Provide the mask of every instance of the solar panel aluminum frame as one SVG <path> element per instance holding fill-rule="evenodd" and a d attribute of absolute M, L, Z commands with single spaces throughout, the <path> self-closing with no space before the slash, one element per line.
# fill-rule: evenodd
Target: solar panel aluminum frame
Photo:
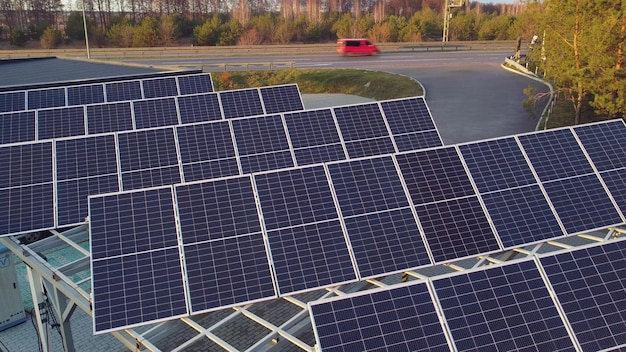
<path fill-rule="evenodd" d="M 568 313 L 564 305 L 573 302 L 563 302 L 559 297 L 560 295 L 554 287 L 555 283 L 550 280 L 549 275 L 546 268 L 542 262 L 542 259 L 559 256 L 559 255 L 570 254 L 574 255 L 575 253 L 610 245 L 618 245 L 622 247 L 626 247 L 626 236 L 609 238 L 612 232 L 609 232 L 608 236 L 601 242 L 587 244 L 573 248 L 562 249 L 547 253 L 538 253 L 534 254 L 534 258 L 541 273 L 545 280 L 553 298 L 555 301 L 559 310 L 566 321 L 568 326 L 571 330 L 572 334 L 577 346 L 580 346 L 581 351 L 587 350 L 579 339 L 573 324 L 568 317 Z M 580 310 L 601 309 L 601 303 L 596 301 L 596 291 L 593 296 L 584 296 L 580 295 L 581 298 L 593 299 L 598 306 L 594 307 L 579 305 Z M 593 288 L 598 289 L 598 288 L 607 289 L 607 295 L 610 288 L 605 282 L 599 283 L 595 280 Z M 609 323 L 617 324 L 613 319 L 610 323 L 603 319 L 603 322 L 608 326 L 589 326 L 599 330 L 603 328 L 610 330 Z M 626 347 L 626 343 L 615 346 L 612 346 L 602 350 L 606 351 L 611 350 L 617 350 L 620 348 Z M 569 287 L 572 292 L 576 290 L 574 287 Z M 591 290 L 592 286 L 588 286 L 584 288 Z M 592 335 L 597 336 L 594 334 L 590 334 L 587 330 L 586 335 Z M 599 272 L 599 274 L 607 274 L 604 272 Z M 591 257 L 585 257 L 588 259 L 591 261 Z M 576 312 L 572 312 L 573 315 L 577 315 Z M 625 332 L 621 332 L 623 338 Z M 621 297 L 615 296 L 617 300 Z M 589 319 L 586 314 L 584 318 Z M 622 280 L 625 278 L 617 278 Z"/>
<path fill-rule="evenodd" d="M 520 136 L 532 135 L 534 134 L 549 133 L 561 131 L 568 131 L 572 134 L 590 166 L 593 172 L 585 174 L 579 174 L 569 177 L 571 179 L 581 178 L 590 175 L 595 176 L 599 181 L 606 195 L 610 200 L 614 210 L 621 219 L 621 222 L 610 224 L 603 226 L 591 228 L 587 228 L 583 230 L 571 232 L 567 231 L 565 224 L 562 225 L 567 235 L 575 235 L 608 227 L 612 227 L 620 225 L 626 222 L 626 216 L 619 207 L 611 192 L 608 188 L 601 175 L 583 144 L 575 131 L 576 127 L 569 126 L 536 132 L 530 132 L 514 135 L 526 158 L 538 182 L 550 203 L 557 214 L 557 218 L 562 224 L 562 220 L 552 201 L 545 190 L 544 184 L 557 181 L 563 180 L 568 178 L 564 178 L 547 181 L 542 181 L 537 173 L 532 161 L 528 156 L 524 147 L 520 140 Z M 586 125 L 597 125 L 611 123 L 613 123 L 617 120 L 609 120 L 600 122 L 592 123 Z M 622 122 L 626 129 L 626 123 Z"/>
<path fill-rule="evenodd" d="M 346 230 L 344 221 L 340 211 L 336 196 L 330 180 L 327 166 L 323 164 L 315 164 L 301 167 L 293 167 L 285 169 L 260 172 L 252 174 L 254 191 L 260 218 L 262 230 L 267 243 L 268 252 L 274 273 L 276 288 L 279 297 L 314 291 L 320 289 L 359 281 L 358 270 L 354 256 Z M 278 275 L 272 254 L 272 246 L 269 242 L 268 231 L 277 231 L 285 229 L 301 228 L 309 225 L 329 223 L 338 220 L 340 225 L 343 236 L 354 273 L 355 278 L 351 280 L 347 280 L 339 282 L 335 282 L 325 285 L 312 287 L 283 294 L 280 289 L 278 281 Z M 266 224 L 263 212 L 263 207 L 256 180 L 258 176 L 272 173 L 287 172 L 291 170 L 298 170 L 310 168 L 317 168 L 323 167 L 326 179 L 333 201 L 337 218 L 323 220 L 321 221 L 309 222 L 268 230 Z"/>
<path fill-rule="evenodd" d="M 522 264 L 532 262 L 534 266 L 537 270 L 547 292 L 547 298 L 549 297 L 571 341 L 574 348 L 580 350 L 578 342 L 565 315 L 550 286 L 546 277 L 543 272 L 536 256 L 528 258 L 515 259 L 500 263 L 489 263 L 490 265 L 463 270 L 462 272 L 449 273 L 428 279 L 429 284 L 432 288 L 434 293 L 434 302 L 437 307 L 437 310 L 442 317 L 442 319 L 446 322 L 445 326 L 454 346 L 454 350 L 457 350 L 455 340 L 449 323 L 443 308 L 440 295 L 437 292 L 434 282 L 443 279 L 466 275 L 483 271 L 500 268 L 517 264 Z M 478 301 L 481 298 L 477 297 Z M 508 283 L 510 285 L 515 283 Z M 487 325 L 489 322 L 485 322 Z"/>
<path fill-rule="evenodd" d="M 321 351 L 324 349 L 321 343 L 321 337 L 318 331 L 318 327 L 313 312 L 313 307 L 341 300 L 374 294 L 400 288 L 408 287 L 416 285 L 425 285 L 427 291 L 430 297 L 434 313 L 437 315 L 441 330 L 450 351 L 455 350 L 450 332 L 448 331 L 446 323 L 441 310 L 435 303 L 436 299 L 434 289 L 427 279 L 418 279 L 385 287 L 381 287 L 368 290 L 351 293 L 346 295 L 338 296 L 325 297 L 307 303 L 307 308 L 309 312 L 311 323 L 315 338 L 317 348 Z M 354 319 L 358 320 L 358 316 Z"/>
<path fill-rule="evenodd" d="M 197 181 L 173 185 L 174 199 L 174 206 L 178 226 L 177 227 L 179 235 L 179 248 L 181 252 L 182 263 L 185 280 L 186 295 L 188 304 L 188 309 L 191 315 L 199 314 L 229 308 L 265 301 L 279 297 L 279 292 L 276 279 L 274 267 L 271 256 L 271 252 L 262 219 L 262 215 L 258 200 L 258 196 L 252 174 L 246 175 L 238 175 L 207 180 Z M 229 238 L 249 236 L 252 234 L 238 234 L 238 235 L 198 242 L 184 243 L 181 225 L 181 218 L 180 207 L 178 203 L 178 196 L 177 189 L 181 187 L 238 179 L 245 179 L 249 179 L 254 195 L 256 212 L 260 226 L 260 234 L 262 237 L 264 248 L 266 254 L 268 266 L 268 270 L 271 276 L 274 295 L 262 298 L 250 300 L 212 308 L 195 311 L 192 306 L 192 300 L 189 286 L 190 284 L 185 253 L 185 246 L 190 246 L 198 243 L 215 242 Z"/>
<path fill-rule="evenodd" d="M 492 220 L 486 210 L 485 205 L 472 178 L 468 168 L 457 145 L 445 146 L 428 148 L 417 151 L 410 151 L 392 154 L 395 161 L 400 178 L 404 184 L 409 201 L 418 221 L 418 225 L 420 229 L 420 233 L 424 235 L 424 239 L 434 264 L 443 264 L 469 258 L 473 258 L 478 254 L 488 254 L 500 252 L 503 246 L 501 240 L 497 234 Z M 449 259 L 441 261 L 437 261 L 431 247 L 431 243 L 428 239 L 428 235 L 417 211 L 417 207 L 424 205 L 429 205 L 457 200 L 469 199 L 475 196 L 480 205 L 480 210 L 485 216 L 498 247 L 492 250 Z M 444 150 L 446 149 L 454 149 L 455 154 L 459 159 L 463 167 L 463 172 L 470 182 L 472 188 L 473 194 L 457 197 L 447 198 L 442 200 L 438 200 L 422 204 L 415 204 L 410 193 L 409 187 L 406 182 L 406 178 L 402 171 L 397 159 L 398 156 L 413 154 L 426 153 L 431 151 Z"/>
<path fill-rule="evenodd" d="M 379 213 L 388 213 L 397 210 L 409 208 L 412 214 L 418 230 L 418 234 L 425 248 L 430 263 L 418 266 L 405 268 L 397 270 L 385 272 L 385 275 L 390 275 L 420 268 L 428 266 L 432 266 L 435 261 L 424 232 L 411 199 L 406 183 L 402 175 L 401 171 L 394 154 L 390 155 L 372 156 L 324 163 L 327 176 L 329 180 L 336 207 L 339 214 L 349 248 L 351 252 L 359 280 L 365 280 L 380 277 L 382 274 L 370 275 L 362 275 L 350 240 L 350 234 L 345 224 L 346 218 L 342 212 L 340 203 L 334 183 L 332 174 L 328 168 L 332 165 L 336 165 L 340 164 L 358 162 L 358 161 L 390 158 L 392 161 L 401 184 L 408 204 L 406 207 L 394 208 L 368 213 L 356 214 L 350 217 L 359 217 Z"/>
<path fill-rule="evenodd" d="M 179 260 L 179 265 L 181 269 L 181 280 L 186 302 L 186 313 L 157 319 L 148 321 L 143 321 L 134 324 L 102 330 L 97 330 L 96 317 L 95 313 L 97 304 L 93 292 L 91 294 L 92 308 L 92 316 L 93 334 L 96 335 L 145 325 L 151 323 L 156 323 L 189 316 L 189 311 L 190 313 L 186 280 L 186 274 L 184 271 L 184 257 L 181 251 L 181 242 L 180 227 L 177 223 L 176 229 L 177 245 Z M 125 191 L 89 196 L 90 204 L 92 198 L 98 198 L 135 193 L 144 193 L 152 191 L 169 189 L 172 195 L 172 213 L 175 218 L 177 214 L 175 203 L 174 186 L 169 185 L 165 186 L 156 187 Z M 92 222 L 88 220 L 89 234 L 90 258 L 90 266 L 94 268 L 93 246 L 94 242 L 92 239 Z M 98 260 L 105 260 L 119 257 L 119 258 L 141 253 L 143 252 L 134 252 L 134 253 L 118 255 L 113 257 L 106 257 Z M 92 291 L 94 280 L 94 270 L 91 270 L 90 273 L 92 285 Z M 159 250 L 163 250 L 174 247 L 164 247 L 159 249 L 155 249 L 148 252 L 153 252 Z M 89 219 L 92 219 L 91 212 L 91 203 L 89 206 Z"/>

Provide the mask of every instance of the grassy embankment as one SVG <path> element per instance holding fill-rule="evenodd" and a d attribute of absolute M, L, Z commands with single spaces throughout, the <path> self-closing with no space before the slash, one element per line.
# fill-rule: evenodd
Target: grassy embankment
<path fill-rule="evenodd" d="M 320 93 L 337 93 L 355 95 L 376 100 L 383 100 L 424 95 L 421 85 L 413 79 L 403 76 L 384 72 L 352 69 L 286 69 L 273 71 L 241 71 L 214 73 L 213 80 L 217 91 L 225 90 L 296 83 L 303 94 Z"/>

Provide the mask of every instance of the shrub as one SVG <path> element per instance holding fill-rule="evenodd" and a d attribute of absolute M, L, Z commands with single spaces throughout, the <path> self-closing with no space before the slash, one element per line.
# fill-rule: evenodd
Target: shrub
<path fill-rule="evenodd" d="M 28 40 L 26 34 L 22 31 L 18 29 L 13 29 L 10 36 L 10 43 L 12 46 L 16 46 L 21 47 L 25 46 Z"/>
<path fill-rule="evenodd" d="M 62 35 L 60 31 L 56 29 L 50 27 L 45 29 L 43 33 L 40 38 L 40 43 L 42 48 L 47 49 L 53 49 L 58 47 L 62 42 Z"/>
<path fill-rule="evenodd" d="M 142 20 L 139 26 L 135 28 L 133 39 L 133 46 L 138 47 L 152 47 L 159 46 L 161 42 L 159 34 L 159 23 L 156 18 L 151 17 L 147 17 Z"/>
<path fill-rule="evenodd" d="M 111 44 L 116 47 L 120 47 L 125 48 L 132 47 L 133 44 L 134 30 L 133 26 L 128 23 L 124 22 L 113 25 L 109 30 L 107 36 Z"/>

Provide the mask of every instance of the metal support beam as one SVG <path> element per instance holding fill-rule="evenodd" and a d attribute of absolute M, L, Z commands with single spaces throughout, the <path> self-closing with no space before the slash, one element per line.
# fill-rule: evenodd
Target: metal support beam
<path fill-rule="evenodd" d="M 44 307 L 46 303 L 44 297 L 42 279 L 38 272 L 34 271 L 27 265 L 27 273 L 31 291 L 34 309 L 33 308 L 36 319 L 37 331 L 43 352 L 49 352 L 49 346 L 48 335 L 46 332 L 47 328 L 47 324 L 43 322 L 43 319 L 41 313 L 41 307 Z"/>
<path fill-rule="evenodd" d="M 46 291 L 48 298 L 52 303 L 52 308 L 56 317 L 58 318 L 59 329 L 62 338 L 63 346 L 65 352 L 76 352 L 74 345 L 73 336 L 69 319 L 70 319 L 75 309 L 76 305 L 72 303 L 68 304 L 68 298 L 61 292 L 51 285 L 43 281 L 44 286 L 46 287 Z"/>

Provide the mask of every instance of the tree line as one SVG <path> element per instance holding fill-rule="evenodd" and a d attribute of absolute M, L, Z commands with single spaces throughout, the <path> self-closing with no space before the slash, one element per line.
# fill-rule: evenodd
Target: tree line
<path fill-rule="evenodd" d="M 200 45 L 243 45 L 329 42 L 341 37 L 368 37 L 377 42 L 438 41 L 442 40 L 444 5 L 446 0 L 196 0 L 85 0 L 85 11 L 90 42 L 98 46 L 130 47 L 135 46 L 168 46 L 185 44 Z M 84 33 L 82 11 L 66 11 L 61 0 L 0 0 L 0 37 L 16 46 L 24 45 L 28 40 L 41 40 L 43 48 L 53 48 L 72 41 L 84 41 Z M 475 1 L 455 10 L 450 22 L 449 40 L 477 40 L 510 39 L 517 37 L 522 27 L 516 23 L 523 14 L 524 4 L 482 4 Z"/>

